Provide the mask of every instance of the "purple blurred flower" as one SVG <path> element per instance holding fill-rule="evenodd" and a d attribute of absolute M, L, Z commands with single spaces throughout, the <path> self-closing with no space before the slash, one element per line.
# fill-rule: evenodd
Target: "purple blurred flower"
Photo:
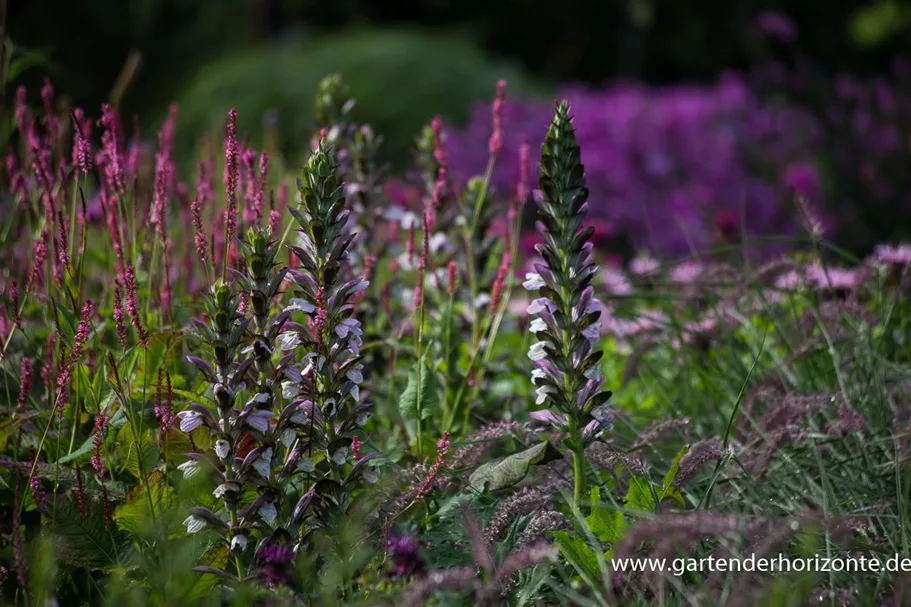
<path fill-rule="evenodd" d="M 806 160 L 820 139 L 820 126 L 810 113 L 795 106 L 766 103 L 753 93 L 740 76 L 724 75 L 715 86 L 681 85 L 658 87 L 632 83 L 615 84 L 597 92 L 573 86 L 559 93 L 570 101 L 590 194 L 588 220 L 597 227 L 596 242 L 606 236 L 627 235 L 634 245 L 660 257 L 689 254 L 718 245 L 719 232 L 728 240 L 739 240 L 743 227 L 752 235 L 782 235 L 798 233 L 789 190 L 782 177 L 786 168 Z M 511 197 L 522 174 L 519 151 L 526 140 L 535 146 L 544 139 L 552 103 L 516 98 L 503 108 L 503 143 L 492 178 L 492 187 L 502 198 Z M 450 177 L 458 184 L 485 172 L 491 116 L 489 103 L 478 107 L 467 129 L 450 129 L 447 145 Z M 801 184 L 810 186 L 815 167 L 807 162 Z"/>
<path fill-rule="evenodd" d="M 400 535 L 391 535 L 387 541 L 386 547 L 387 553 L 392 562 L 392 569 L 390 573 L 393 577 L 404 577 L 419 574 L 425 571 L 427 565 L 420 554 L 420 545 L 416 538 L 406 532 Z"/>

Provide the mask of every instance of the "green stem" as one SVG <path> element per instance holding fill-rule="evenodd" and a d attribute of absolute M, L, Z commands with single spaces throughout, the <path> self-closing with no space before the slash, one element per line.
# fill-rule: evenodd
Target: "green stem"
<path fill-rule="evenodd" d="M 576 429 L 574 439 L 576 446 L 573 452 L 574 485 L 573 498 L 573 507 L 574 511 L 580 511 L 583 497 L 586 491 L 585 464 L 584 447 L 581 429 Z"/>

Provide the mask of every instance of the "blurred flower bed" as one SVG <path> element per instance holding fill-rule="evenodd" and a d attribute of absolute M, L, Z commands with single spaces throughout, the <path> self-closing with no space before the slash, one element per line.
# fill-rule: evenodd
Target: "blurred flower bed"
<path fill-rule="evenodd" d="M 883 78 L 868 82 L 844 75 L 830 84 L 814 82 L 805 64 L 792 69 L 773 63 L 746 76 L 727 74 L 712 85 L 651 86 L 638 83 L 615 83 L 597 91 L 568 85 L 559 94 L 571 101 L 589 178 L 591 213 L 598 221 L 599 237 L 625 239 L 638 248 L 662 255 L 683 255 L 751 237 L 796 233 L 795 193 L 817 205 L 827 234 L 862 249 L 877 235 L 905 236 L 895 219 L 909 217 L 907 167 L 911 161 L 908 144 L 911 110 L 909 93 Z M 504 112 L 504 145 L 491 181 L 502 193 L 511 193 L 520 170 L 519 148 L 524 141 L 540 141 L 553 102 L 528 98 L 511 101 Z M 467 129 L 452 128 L 447 143 L 454 176 L 462 180 L 484 173 L 491 109 L 488 104 L 478 106 Z M 816 100 L 808 93 L 812 85 L 813 94 L 828 100 L 825 112 L 815 112 Z"/>

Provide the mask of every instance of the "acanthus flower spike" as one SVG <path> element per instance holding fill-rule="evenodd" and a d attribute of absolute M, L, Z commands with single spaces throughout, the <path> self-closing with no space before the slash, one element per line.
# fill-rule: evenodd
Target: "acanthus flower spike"
<path fill-rule="evenodd" d="M 573 503 L 578 506 L 583 496 L 585 484 L 584 448 L 611 425 L 612 416 L 605 404 L 611 393 L 600 390 L 603 380 L 599 364 L 602 353 L 595 349 L 600 339 L 601 305 L 593 295 L 592 281 L 598 269 L 591 261 L 591 227 L 583 228 L 588 197 L 580 151 L 569 113 L 569 106 L 564 102 L 558 106 L 542 149 L 539 185 L 542 195 L 538 211 L 538 229 L 546 241 L 535 246 L 545 263 L 535 265 L 536 272 L 526 275 L 525 288 L 538 294 L 526 310 L 532 318 L 530 330 L 538 341 L 532 344 L 528 354 L 536 367 L 532 374 L 532 382 L 536 387 L 538 405 L 544 405 L 546 409 L 534 412 L 531 417 L 569 432 L 567 445 L 573 453 L 575 482 Z"/>

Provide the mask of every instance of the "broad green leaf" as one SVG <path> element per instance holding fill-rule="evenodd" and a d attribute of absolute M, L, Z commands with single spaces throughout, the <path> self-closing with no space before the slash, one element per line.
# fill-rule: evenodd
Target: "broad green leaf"
<path fill-rule="evenodd" d="M 590 583 L 596 583 L 601 577 L 601 571 L 597 553 L 583 540 L 572 535 L 566 531 L 556 531 L 553 535 L 557 545 L 565 559 Z"/>
<path fill-rule="evenodd" d="M 625 507 L 630 510 L 649 512 L 655 512 L 657 508 L 658 504 L 655 493 L 650 481 L 646 478 L 633 475 L 630 478 L 630 483 L 624 501 Z"/>
<path fill-rule="evenodd" d="M 603 542 L 614 544 L 622 537 L 627 528 L 627 524 L 623 512 L 615 508 L 606 507 L 600 500 L 600 487 L 593 487 L 591 494 L 592 511 L 590 515 L 585 518 L 587 525 L 597 538 Z"/>
<path fill-rule="evenodd" d="M 413 366 L 409 374 L 407 387 L 399 399 L 399 409 L 406 424 L 410 437 L 414 438 L 419 408 L 423 420 L 433 415 L 438 401 L 436 376 L 434 371 L 430 369 L 424 356 L 420 361 Z M 420 368 L 420 408 L 418 404 L 418 372 Z"/>
<path fill-rule="evenodd" d="M 560 457 L 559 453 L 548 442 L 544 441 L 525 450 L 498 460 L 486 463 L 476 469 L 469 479 L 469 485 L 473 490 L 481 492 L 486 490 L 493 491 L 511 486 L 523 480 L 527 474 L 530 466 L 546 463 Z"/>

